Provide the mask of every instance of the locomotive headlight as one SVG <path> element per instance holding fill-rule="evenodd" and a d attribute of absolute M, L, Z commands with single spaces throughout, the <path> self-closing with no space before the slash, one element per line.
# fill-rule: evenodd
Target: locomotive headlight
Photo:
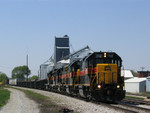
<path fill-rule="evenodd" d="M 120 85 L 117 85 L 118 90 L 120 87 Z"/>
<path fill-rule="evenodd" d="M 100 89 L 101 87 L 101 85 L 96 86 Z"/>
<path fill-rule="evenodd" d="M 104 52 L 104 58 L 108 57 L 107 56 L 106 52 L 105 54 Z"/>

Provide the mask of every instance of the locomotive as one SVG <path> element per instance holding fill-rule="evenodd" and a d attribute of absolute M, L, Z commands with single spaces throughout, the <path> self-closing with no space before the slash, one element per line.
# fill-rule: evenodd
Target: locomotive
<path fill-rule="evenodd" d="M 123 90 L 124 84 L 124 79 L 121 75 L 121 71 L 122 61 L 121 59 L 116 53 L 112 52 L 94 52 L 90 54 L 89 54 L 83 58 L 72 63 L 69 63 L 59 68 L 53 70 L 48 73 L 48 89 L 55 90 L 53 91 L 65 92 L 69 94 L 76 95 L 78 95 L 82 97 L 91 99 L 92 98 L 102 101 L 114 101 L 118 100 L 118 101 L 122 100 L 125 96 L 125 91 Z"/>
<path fill-rule="evenodd" d="M 94 99 L 100 101 L 118 101 L 122 100 L 125 96 L 124 83 L 124 77 L 121 76 L 121 73 L 122 61 L 121 57 L 114 52 L 95 52 L 91 50 L 88 46 L 82 49 L 71 54 L 69 53 L 68 48 L 68 38 L 69 37 L 65 36 L 62 38 L 56 38 L 54 43 L 58 46 L 55 46 L 55 54 L 54 59 L 51 59 L 51 63 L 49 66 L 49 70 L 46 74 L 46 78 L 41 80 L 35 81 L 18 81 L 17 84 L 19 86 L 32 88 L 43 89 L 58 92 L 74 95 L 89 99 Z M 63 42 L 64 39 L 67 39 L 66 42 Z M 57 39 L 62 40 L 60 41 L 56 40 Z M 58 44 L 56 43 L 59 42 Z M 61 46 L 63 45 L 64 47 Z"/>

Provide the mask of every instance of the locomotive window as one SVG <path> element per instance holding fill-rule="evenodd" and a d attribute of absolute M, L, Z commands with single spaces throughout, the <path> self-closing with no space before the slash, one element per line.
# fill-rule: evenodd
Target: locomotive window
<path fill-rule="evenodd" d="M 104 63 L 104 60 L 102 59 L 96 59 L 96 64 L 100 63 Z"/>
<path fill-rule="evenodd" d="M 121 62 L 122 61 L 118 60 L 118 67 L 121 67 Z"/>
<path fill-rule="evenodd" d="M 95 62 L 96 64 L 101 63 L 111 63 L 113 62 L 109 59 L 96 59 Z"/>
<path fill-rule="evenodd" d="M 112 64 L 113 63 L 118 65 L 118 67 L 121 67 L 121 61 L 119 60 L 112 60 Z"/>
<path fill-rule="evenodd" d="M 117 64 L 117 60 L 115 60 L 115 64 Z"/>
<path fill-rule="evenodd" d="M 113 58 L 111 63 L 115 63 L 114 62 Z"/>
<path fill-rule="evenodd" d="M 95 58 L 103 58 L 103 55 L 101 54 L 97 54 L 96 53 Z"/>
<path fill-rule="evenodd" d="M 109 59 L 110 58 L 113 58 L 115 56 L 112 54 L 108 54 Z"/>
<path fill-rule="evenodd" d="M 106 59 L 104 63 L 111 63 L 111 60 L 110 59 Z"/>

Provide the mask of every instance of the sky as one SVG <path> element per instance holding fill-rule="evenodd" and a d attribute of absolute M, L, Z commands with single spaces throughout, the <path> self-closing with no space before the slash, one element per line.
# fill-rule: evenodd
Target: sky
<path fill-rule="evenodd" d="M 123 67 L 126 69 L 131 69 L 136 71 L 140 71 L 142 66 L 146 68 L 143 70 L 150 70 L 150 4 L 150 0 L 0 0 L 0 71 L 4 73 L 9 77 L 11 77 L 11 72 L 15 66 L 19 66 L 26 65 L 26 57 L 28 52 L 29 58 L 29 67 L 31 71 L 31 75 L 30 76 L 38 74 L 39 66 L 44 62 L 50 58 L 54 52 L 54 37 L 61 37 L 67 34 L 70 38 L 70 42 L 74 50 L 78 50 L 88 45 L 92 50 L 97 51 L 112 51 L 117 53 L 122 58 L 123 62 Z"/>

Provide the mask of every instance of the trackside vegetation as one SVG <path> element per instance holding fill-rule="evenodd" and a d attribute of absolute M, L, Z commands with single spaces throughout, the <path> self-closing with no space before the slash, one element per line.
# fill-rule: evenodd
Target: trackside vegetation
<path fill-rule="evenodd" d="M 5 85 L 7 82 L 8 78 L 6 74 L 1 72 L 0 73 L 0 86 L 3 85 Z"/>
<path fill-rule="evenodd" d="M 23 91 L 27 96 L 27 97 L 33 100 L 39 104 L 40 106 L 39 107 L 41 111 L 40 113 L 64 113 L 64 109 L 65 111 L 67 109 L 69 111 L 71 110 L 68 109 L 58 105 L 55 103 L 51 101 L 51 97 L 45 96 L 30 90 L 25 90 L 25 89 L 10 87 L 21 91 Z M 69 113 L 76 113 L 74 112 L 66 112 Z"/>
<path fill-rule="evenodd" d="M 7 91 L 9 90 L 2 88 L 4 87 L 0 87 L 0 109 L 7 103 L 10 97 L 10 91 Z"/>
<path fill-rule="evenodd" d="M 131 96 L 127 96 L 124 98 L 131 99 L 138 99 L 143 100 L 145 99 L 141 97 Z"/>
<path fill-rule="evenodd" d="M 145 96 L 150 96 L 150 93 L 146 92 L 140 93 L 131 93 L 127 92 L 126 94 L 132 95 Z"/>

